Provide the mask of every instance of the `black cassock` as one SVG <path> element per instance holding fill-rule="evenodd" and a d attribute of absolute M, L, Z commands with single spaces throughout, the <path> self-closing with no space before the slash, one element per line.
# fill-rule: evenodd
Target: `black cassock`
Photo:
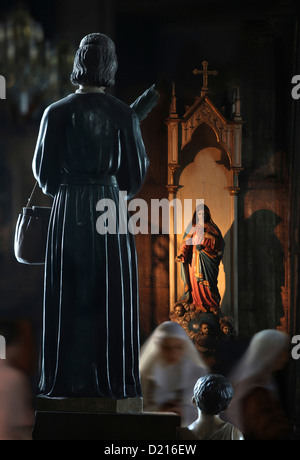
<path fill-rule="evenodd" d="M 141 396 L 139 369 L 139 333 L 137 264 L 134 237 L 130 231 L 124 232 L 124 221 L 122 233 L 118 232 L 120 215 L 127 222 L 129 218 L 124 200 L 119 200 L 119 190 L 126 191 L 129 198 L 133 197 L 140 189 L 146 174 L 148 162 L 141 134 L 138 117 L 132 109 L 114 97 L 103 93 L 74 93 L 48 107 L 43 116 L 33 162 L 33 172 L 43 192 L 54 197 L 49 229 L 45 268 L 43 337 L 40 394 L 52 397 L 109 397 L 121 399 Z M 96 228 L 97 220 L 101 214 L 96 208 L 99 201 L 105 199 L 113 200 L 116 210 L 116 232 L 110 231 L 99 233 Z"/>

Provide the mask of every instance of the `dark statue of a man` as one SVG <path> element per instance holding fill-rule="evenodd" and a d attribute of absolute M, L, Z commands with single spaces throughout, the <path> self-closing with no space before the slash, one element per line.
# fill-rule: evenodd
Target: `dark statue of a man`
<path fill-rule="evenodd" d="M 76 92 L 50 105 L 45 111 L 42 119 L 33 162 L 34 175 L 43 191 L 54 198 L 49 228 L 45 267 L 44 296 L 44 320 L 40 395 L 48 397 L 98 397 L 122 399 L 142 396 L 139 369 L 139 305 L 137 263 L 134 237 L 130 232 L 119 234 L 120 219 L 128 220 L 125 202 L 119 199 L 119 190 L 125 191 L 127 198 L 131 198 L 140 190 L 146 175 L 148 163 L 140 129 L 140 121 L 156 102 L 157 94 L 152 87 L 132 108 L 111 95 L 105 94 L 105 87 L 113 86 L 117 67 L 117 59 L 113 41 L 104 34 L 97 33 L 84 36 L 76 53 L 71 81 L 79 87 Z M 95 205 L 102 199 L 114 200 L 116 207 L 116 233 L 99 234 L 96 229 L 96 222 L 99 215 Z"/>

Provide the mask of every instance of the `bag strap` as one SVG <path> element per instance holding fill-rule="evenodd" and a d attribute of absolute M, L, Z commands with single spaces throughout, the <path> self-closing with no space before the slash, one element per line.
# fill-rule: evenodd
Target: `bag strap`
<path fill-rule="evenodd" d="M 38 184 L 38 182 L 36 181 L 30 196 L 27 203 L 26 208 L 28 208 L 30 206 L 32 198 Z"/>

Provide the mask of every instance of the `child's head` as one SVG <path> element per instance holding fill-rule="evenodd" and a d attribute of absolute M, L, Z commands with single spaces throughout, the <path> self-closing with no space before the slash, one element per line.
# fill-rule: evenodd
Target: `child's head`
<path fill-rule="evenodd" d="M 203 335 L 209 335 L 211 331 L 211 327 L 209 323 L 206 322 L 202 322 L 200 326 L 200 330 Z"/>
<path fill-rule="evenodd" d="M 225 318 L 220 321 L 220 328 L 225 335 L 231 335 L 229 334 L 233 333 L 233 325 L 231 321 Z"/>
<path fill-rule="evenodd" d="M 180 317 L 184 316 L 184 315 L 186 312 L 183 304 L 179 302 L 175 304 L 174 309 L 175 316 Z"/>
<path fill-rule="evenodd" d="M 217 415 L 226 410 L 228 407 L 233 397 L 233 389 L 231 384 L 224 376 L 216 374 L 208 374 L 198 380 L 194 388 L 194 395 L 193 399 L 197 407 L 202 413 L 210 415 Z"/>

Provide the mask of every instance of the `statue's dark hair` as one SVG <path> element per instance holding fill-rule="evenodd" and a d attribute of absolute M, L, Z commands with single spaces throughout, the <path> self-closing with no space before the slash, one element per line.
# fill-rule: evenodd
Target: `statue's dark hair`
<path fill-rule="evenodd" d="M 114 42 L 110 38 L 104 34 L 98 33 L 93 33 L 86 36 L 81 40 L 80 45 L 75 55 L 73 70 L 70 78 L 72 83 L 75 85 L 93 86 L 102 87 L 109 87 L 114 86 L 115 80 L 115 75 L 118 65 Z"/>
<path fill-rule="evenodd" d="M 227 409 L 233 397 L 233 389 L 231 383 L 224 376 L 216 374 L 208 374 L 198 380 L 194 388 L 194 395 L 196 406 L 204 413 L 210 415 L 217 415 Z"/>

